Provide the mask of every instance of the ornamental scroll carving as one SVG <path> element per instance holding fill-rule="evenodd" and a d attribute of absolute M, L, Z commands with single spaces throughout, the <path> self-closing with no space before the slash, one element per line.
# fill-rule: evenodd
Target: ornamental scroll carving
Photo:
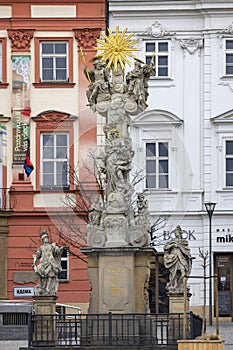
<path fill-rule="evenodd" d="M 142 33 L 138 34 L 138 36 L 150 37 L 155 38 L 161 38 L 165 36 L 172 36 L 176 33 L 175 32 L 171 32 L 169 31 L 165 28 L 157 21 L 156 21 Z"/>
<path fill-rule="evenodd" d="M 182 48 L 187 50 L 190 54 L 194 54 L 195 52 L 203 47 L 203 40 L 201 39 L 196 39 L 192 37 L 189 37 L 191 38 L 181 40 L 180 43 Z"/>
<path fill-rule="evenodd" d="M 233 21 L 232 23 L 222 30 L 217 33 L 221 34 L 226 34 L 233 35 Z"/>
<path fill-rule="evenodd" d="M 94 46 L 96 46 L 96 39 L 99 38 L 101 29 L 100 28 L 94 29 L 84 28 L 82 29 L 75 29 L 74 32 L 75 33 L 75 37 L 78 41 L 79 46 L 80 46 L 84 49 L 93 49 Z"/>
<path fill-rule="evenodd" d="M 73 117 L 68 114 L 56 111 L 46 111 L 48 112 L 43 112 L 37 116 L 32 119 L 36 122 L 38 130 L 39 129 L 48 129 L 52 130 L 57 128 L 61 126 L 65 128 L 71 128 L 73 123 L 76 118 Z"/>
<path fill-rule="evenodd" d="M 8 30 L 8 35 L 11 41 L 11 47 L 13 52 L 18 51 L 26 51 L 26 52 L 30 51 L 30 46 L 31 40 L 33 37 L 34 30 L 19 29 L 15 30 L 11 29 Z"/>

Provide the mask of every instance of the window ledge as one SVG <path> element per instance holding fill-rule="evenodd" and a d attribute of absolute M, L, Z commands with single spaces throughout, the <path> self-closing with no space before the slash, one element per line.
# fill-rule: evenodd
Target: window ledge
<path fill-rule="evenodd" d="M 221 193 L 228 192 L 232 193 L 233 191 L 233 187 L 229 187 L 225 188 L 216 190 L 217 193 Z"/>
<path fill-rule="evenodd" d="M 8 87 L 9 83 L 0 83 L 0 89 L 6 89 Z"/>
<path fill-rule="evenodd" d="M 224 75 L 219 78 L 222 80 L 232 80 L 233 79 L 233 75 Z"/>
<path fill-rule="evenodd" d="M 41 192 L 61 192 L 68 191 L 70 190 L 69 186 L 41 186 L 40 191 Z"/>
<path fill-rule="evenodd" d="M 149 81 L 165 80 L 169 80 L 170 81 L 175 79 L 170 78 L 172 77 L 166 76 L 151 76 Z"/>
<path fill-rule="evenodd" d="M 156 77 L 152 78 L 150 78 L 149 83 L 150 87 L 175 87 L 174 79 L 169 77 L 160 78 Z"/>
<path fill-rule="evenodd" d="M 165 193 L 178 194 L 178 191 L 176 191 L 169 189 L 146 189 L 142 192 L 150 194 Z"/>
<path fill-rule="evenodd" d="M 55 83 L 33 83 L 33 86 L 36 88 L 72 88 L 77 84 L 73 83 L 59 83 L 53 82 Z"/>

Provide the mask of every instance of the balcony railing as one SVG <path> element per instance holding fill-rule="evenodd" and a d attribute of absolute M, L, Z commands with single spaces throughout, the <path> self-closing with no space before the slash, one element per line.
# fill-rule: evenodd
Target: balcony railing
<path fill-rule="evenodd" d="M 16 205 L 16 198 L 14 194 L 14 189 L 10 188 L 0 188 L 0 212 L 3 212 L 12 211 Z"/>

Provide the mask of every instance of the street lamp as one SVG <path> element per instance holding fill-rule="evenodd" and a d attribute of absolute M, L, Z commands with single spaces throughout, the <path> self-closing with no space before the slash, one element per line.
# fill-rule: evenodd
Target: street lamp
<path fill-rule="evenodd" d="M 206 210 L 208 214 L 209 220 L 209 325 L 212 326 L 212 227 L 211 225 L 212 221 L 212 217 L 216 204 L 217 203 L 207 202 L 209 203 L 204 203 Z"/>

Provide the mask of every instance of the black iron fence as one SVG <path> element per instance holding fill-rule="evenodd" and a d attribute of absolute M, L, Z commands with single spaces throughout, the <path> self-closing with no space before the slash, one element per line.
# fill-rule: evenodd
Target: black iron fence
<path fill-rule="evenodd" d="M 102 346 L 115 347 L 128 347 L 143 346 L 161 348 L 177 348 L 177 340 L 182 339 L 192 339 L 201 333 L 202 319 L 191 312 L 187 314 L 186 331 L 184 336 L 184 331 L 183 314 L 176 313 L 172 314 L 88 314 L 41 315 L 37 314 L 31 315 L 29 326 L 29 346 L 40 347 L 46 346 L 57 347 L 68 346 L 83 347 L 87 346 L 94 347 Z"/>

